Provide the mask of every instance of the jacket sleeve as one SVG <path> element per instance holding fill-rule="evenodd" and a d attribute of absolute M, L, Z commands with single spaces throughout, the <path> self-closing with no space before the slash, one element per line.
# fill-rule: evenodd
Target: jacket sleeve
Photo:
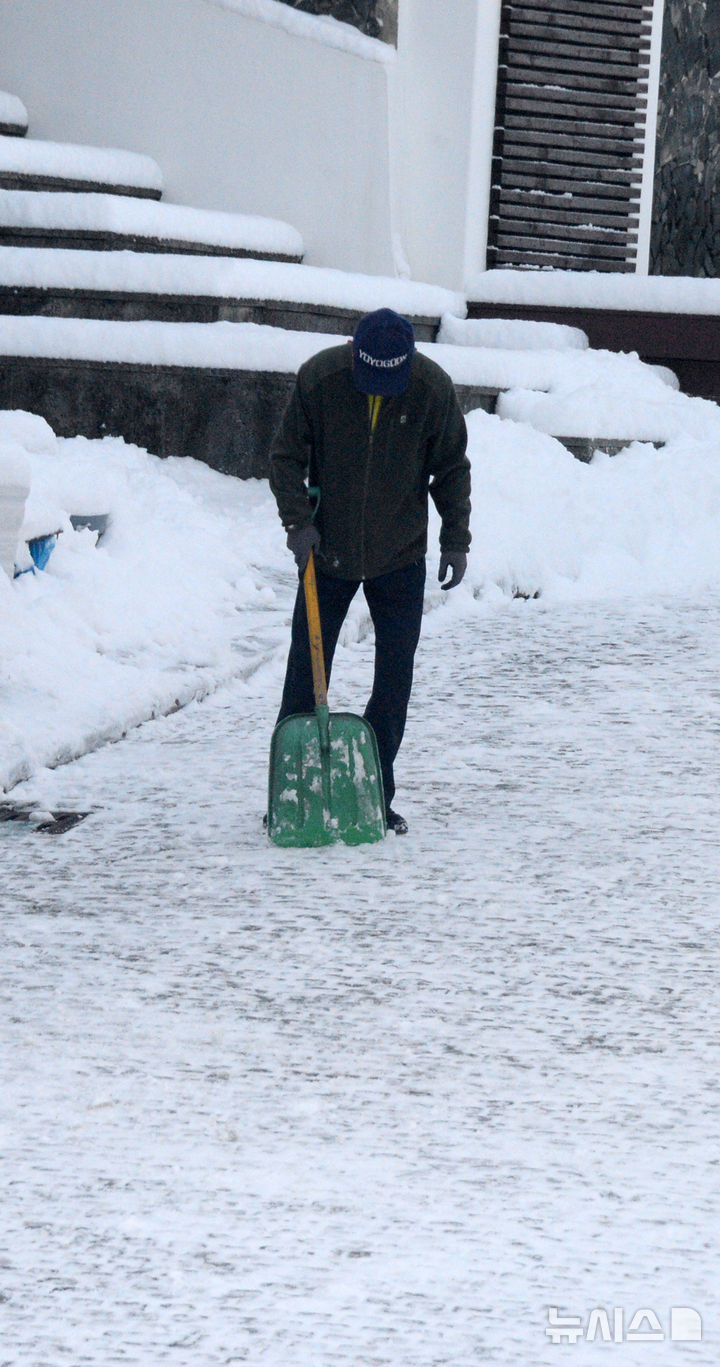
<path fill-rule="evenodd" d="M 467 429 L 452 381 L 448 378 L 444 405 L 438 426 L 429 446 L 430 494 L 441 517 L 440 547 L 442 551 L 468 551 L 471 539 L 469 527 L 471 504 L 471 468 L 467 453 Z"/>
<path fill-rule="evenodd" d="M 312 428 L 303 391 L 303 379 L 301 370 L 272 445 L 270 456 L 270 487 L 275 497 L 284 528 L 301 527 L 310 523 L 312 519 L 312 508 L 308 498 L 306 482 L 313 454 L 313 439 Z"/>

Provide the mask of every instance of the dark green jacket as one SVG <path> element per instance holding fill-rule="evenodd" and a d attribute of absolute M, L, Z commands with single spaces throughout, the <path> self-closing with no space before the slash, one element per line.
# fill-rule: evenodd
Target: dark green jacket
<path fill-rule="evenodd" d="M 352 378 L 352 346 L 348 343 L 322 351 L 303 365 L 272 449 L 270 482 L 285 528 L 306 525 L 313 516 L 306 485 L 320 487 L 320 504 L 315 521 L 322 538 L 317 563 L 329 576 L 361 580 L 376 577 L 419 560 L 427 550 L 428 492 L 432 497 L 442 519 L 440 549 L 467 551 L 470 541 L 470 466 L 466 453 L 467 431 L 451 379 L 438 365 L 419 352 L 414 353 L 409 387 L 402 396 L 383 399 L 375 431 L 371 433 L 367 395 L 356 389 Z"/>

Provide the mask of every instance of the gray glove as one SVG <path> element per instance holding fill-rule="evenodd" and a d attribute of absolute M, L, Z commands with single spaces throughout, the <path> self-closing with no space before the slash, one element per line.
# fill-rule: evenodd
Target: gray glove
<path fill-rule="evenodd" d="M 286 543 L 293 555 L 300 573 L 304 573 L 311 552 L 319 547 L 321 538 L 316 527 L 311 523 L 300 527 L 293 527 L 288 530 Z"/>
<path fill-rule="evenodd" d="M 465 574 L 467 566 L 467 553 L 458 551 L 446 551 L 441 553 L 438 577 L 442 590 L 452 589 L 460 583 Z M 443 583 L 450 568 L 452 576 L 448 583 Z"/>

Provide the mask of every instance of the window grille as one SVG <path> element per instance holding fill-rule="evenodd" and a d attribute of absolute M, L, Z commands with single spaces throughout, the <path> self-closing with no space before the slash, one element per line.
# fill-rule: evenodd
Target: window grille
<path fill-rule="evenodd" d="M 653 0 L 525 0 L 504 4 L 502 10 L 487 267 L 551 267 L 577 270 L 628 271 L 635 270 L 647 100 Z"/>

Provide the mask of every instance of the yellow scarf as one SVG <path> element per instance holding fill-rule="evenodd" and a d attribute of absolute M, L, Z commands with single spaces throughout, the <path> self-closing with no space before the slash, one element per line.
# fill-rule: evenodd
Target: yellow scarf
<path fill-rule="evenodd" d="M 371 430 L 374 433 L 378 419 L 383 396 L 368 394 L 368 401 Z"/>

